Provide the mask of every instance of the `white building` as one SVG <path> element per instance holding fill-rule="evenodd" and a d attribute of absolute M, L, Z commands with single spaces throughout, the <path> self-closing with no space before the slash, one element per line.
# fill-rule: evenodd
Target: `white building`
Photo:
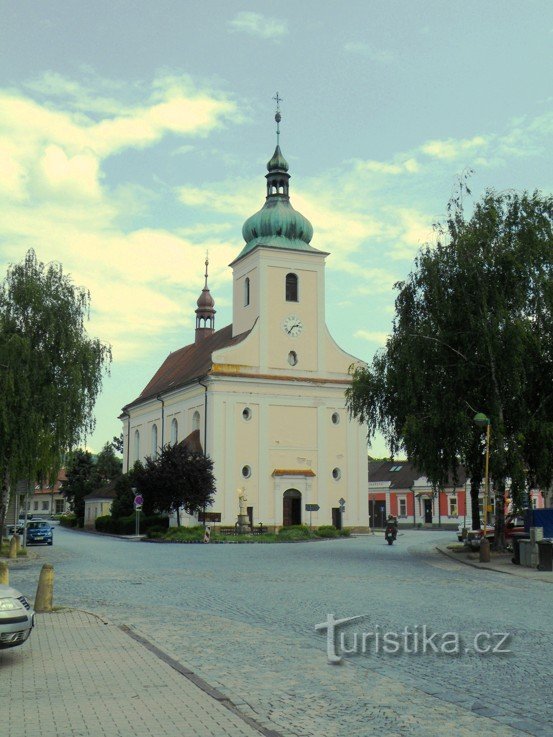
<path fill-rule="evenodd" d="M 239 490 L 245 490 L 251 523 L 275 527 L 308 521 L 305 504 L 319 504 L 320 511 L 313 513 L 313 525 L 333 524 L 361 528 L 368 528 L 366 428 L 347 416 L 344 392 L 350 382 L 349 367 L 358 360 L 344 351 L 331 338 L 325 323 L 325 261 L 327 254 L 309 245 L 314 231 L 309 221 L 290 205 L 288 165 L 278 146 L 267 166 L 267 196 L 263 208 L 248 219 L 242 229 L 245 245 L 230 266 L 233 272 L 233 323 L 215 332 L 215 308 L 207 283 L 207 260 L 204 288 L 197 304 L 195 342 L 170 354 L 137 399 L 123 408 L 124 468 L 128 469 L 138 459 L 154 455 L 162 444 L 178 442 L 198 430 L 203 449 L 213 459 L 217 488 L 211 519 L 233 526 L 237 520 Z"/>

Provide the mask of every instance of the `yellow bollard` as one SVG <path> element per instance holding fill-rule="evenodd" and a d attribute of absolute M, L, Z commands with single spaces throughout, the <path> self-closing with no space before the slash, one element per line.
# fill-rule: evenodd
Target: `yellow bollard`
<path fill-rule="evenodd" d="M 0 561 L 0 584 L 9 585 L 9 569 L 7 565 L 4 561 Z"/>
<path fill-rule="evenodd" d="M 13 539 L 15 539 L 16 543 L 16 550 L 18 554 L 21 548 L 21 539 L 19 535 L 17 533 L 13 535 Z"/>
<path fill-rule="evenodd" d="M 13 535 L 10 541 L 8 556 L 9 559 L 13 559 L 17 558 L 18 544 L 17 540 L 16 539 Z"/>
<path fill-rule="evenodd" d="M 41 570 L 35 599 L 34 608 L 36 612 L 51 612 L 53 607 L 53 595 L 54 573 L 54 567 L 50 564 L 44 564 Z"/>

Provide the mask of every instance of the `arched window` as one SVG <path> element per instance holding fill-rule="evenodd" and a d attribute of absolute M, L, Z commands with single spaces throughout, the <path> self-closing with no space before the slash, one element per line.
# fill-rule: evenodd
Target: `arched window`
<path fill-rule="evenodd" d="M 140 459 L 140 434 L 138 430 L 135 430 L 134 437 L 134 453 L 133 453 L 135 461 Z"/>
<path fill-rule="evenodd" d="M 192 429 L 193 431 L 198 430 L 199 432 L 200 426 L 200 413 L 196 410 L 193 415 L 192 424 Z"/>
<path fill-rule="evenodd" d="M 158 434 L 157 425 L 154 423 L 152 427 L 151 440 L 151 457 L 156 458 L 158 454 Z"/>
<path fill-rule="evenodd" d="M 250 303 L 250 281 L 249 277 L 246 277 L 244 284 L 244 306 L 248 306 Z"/>
<path fill-rule="evenodd" d="M 286 286 L 285 290 L 286 294 L 286 301 L 297 302 L 298 300 L 298 278 L 296 274 L 292 273 L 288 273 L 286 276 Z"/>
<path fill-rule="evenodd" d="M 173 418 L 171 424 L 171 445 L 176 445 L 178 441 L 178 423 L 176 418 Z"/>

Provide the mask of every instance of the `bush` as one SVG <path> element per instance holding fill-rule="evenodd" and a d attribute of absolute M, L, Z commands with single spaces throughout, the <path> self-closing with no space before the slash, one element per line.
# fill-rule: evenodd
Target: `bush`
<path fill-rule="evenodd" d="M 169 540 L 173 540 L 177 542 L 203 542 L 205 531 L 203 525 L 196 525 L 198 526 L 186 527 L 180 527 L 170 528 L 165 535 L 165 538 Z"/>
<path fill-rule="evenodd" d="M 296 525 L 292 526 L 282 527 L 278 532 L 278 538 L 281 540 L 289 541 L 309 539 L 312 535 L 309 529 L 306 525 Z"/>
<path fill-rule="evenodd" d="M 100 532 L 114 532 L 114 526 L 116 522 L 110 515 L 104 515 L 96 518 L 95 523 L 95 529 Z"/>
<path fill-rule="evenodd" d="M 315 533 L 318 537 L 323 538 L 333 538 L 338 537 L 339 531 L 332 525 L 325 525 L 317 528 L 316 533 Z"/>
<path fill-rule="evenodd" d="M 344 527 L 338 531 L 340 537 L 350 537 L 351 533 L 351 528 Z"/>
<path fill-rule="evenodd" d="M 77 516 L 73 513 L 67 513 L 59 516 L 59 524 L 64 527 L 73 528 L 77 526 L 78 522 Z"/>

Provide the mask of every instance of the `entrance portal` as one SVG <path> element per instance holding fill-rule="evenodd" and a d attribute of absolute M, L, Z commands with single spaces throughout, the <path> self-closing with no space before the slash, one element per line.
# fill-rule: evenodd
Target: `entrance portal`
<path fill-rule="evenodd" d="M 302 496 L 300 492 L 296 489 L 287 489 L 283 495 L 283 526 L 300 525 L 302 516 L 301 502 Z"/>
<path fill-rule="evenodd" d="M 424 498 L 424 520 L 426 524 L 431 524 L 433 516 L 432 513 L 432 498 Z"/>

